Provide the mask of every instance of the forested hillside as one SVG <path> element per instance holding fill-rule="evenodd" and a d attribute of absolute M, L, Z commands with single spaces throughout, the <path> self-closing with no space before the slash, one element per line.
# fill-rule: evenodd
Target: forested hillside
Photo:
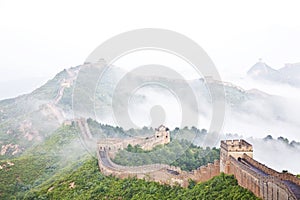
<path fill-rule="evenodd" d="M 105 177 L 99 170 L 95 156 L 88 153 L 83 146 L 79 136 L 80 131 L 74 122 L 72 125 L 62 126 L 49 136 L 40 144 L 33 146 L 20 156 L 13 159 L 0 161 L 0 199 L 91 199 L 256 199 L 253 194 L 237 185 L 236 181 L 233 177 L 224 175 L 219 176 L 208 182 L 195 185 L 192 181 L 188 189 L 182 188 L 178 186 L 173 187 L 143 180 L 131 179 L 126 179 L 122 180 L 112 177 Z M 215 148 L 211 149 L 198 147 L 186 141 L 174 140 L 169 145 L 157 147 L 153 152 L 159 151 L 163 156 L 157 158 L 157 162 L 171 161 L 173 151 L 180 148 L 184 152 L 173 164 L 187 170 L 191 170 L 219 157 L 219 150 Z M 105 137 L 111 135 L 116 136 L 127 137 L 131 134 L 147 134 L 154 130 L 146 128 L 139 130 L 135 130 L 125 131 L 121 128 L 98 124 L 93 121 L 92 131 L 98 128 Z M 122 150 L 118 155 L 118 159 L 123 162 L 122 153 L 132 153 L 142 151 L 137 147 L 129 147 L 126 152 Z M 150 162 L 154 161 L 154 156 L 148 151 Z"/>
<path fill-rule="evenodd" d="M 160 163 L 167 164 L 180 167 L 182 170 L 189 171 L 196 169 L 201 166 L 207 165 L 208 163 L 212 163 L 220 158 L 220 151 L 216 147 L 212 148 L 208 147 L 204 148 L 196 146 L 189 142 L 185 140 L 173 140 L 168 144 L 162 147 L 161 145 L 156 147 L 151 151 L 143 151 L 138 145 L 134 146 L 128 145 L 127 149 L 119 151 L 114 158 L 114 162 L 121 165 L 136 166 L 156 163 Z"/>
<path fill-rule="evenodd" d="M 253 200 L 258 199 L 251 193 L 238 185 L 236 180 L 231 176 L 223 174 L 220 175 L 207 182 L 198 184 L 191 183 L 189 188 L 183 188 L 176 186 L 173 187 L 165 185 L 161 185 L 155 182 L 149 182 L 132 178 L 130 179 L 119 179 L 112 177 L 107 177 L 99 172 L 96 159 L 90 158 L 79 168 L 59 178 L 53 182 L 41 185 L 41 186 L 32 190 L 25 195 L 25 199 L 77 199 L 81 200 L 86 199 L 187 199 L 191 200 L 195 199 L 216 200 L 216 199 L 223 200 L 231 199 L 242 200 Z"/>
<path fill-rule="evenodd" d="M 50 136 L 46 138 L 43 144 L 34 146 L 21 156 L 13 159 L 0 161 L 0 199 L 14 199 L 12 198 L 22 199 L 24 195 L 31 189 L 40 185 L 41 184 L 56 178 L 61 173 L 68 168 L 72 169 L 84 158 L 87 153 L 81 145 L 78 136 L 77 138 L 78 131 L 75 126 L 63 126 L 58 129 Z"/>

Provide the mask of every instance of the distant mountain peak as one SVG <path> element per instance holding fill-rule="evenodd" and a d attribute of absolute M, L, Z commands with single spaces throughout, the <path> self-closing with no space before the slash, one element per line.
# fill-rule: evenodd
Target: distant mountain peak
<path fill-rule="evenodd" d="M 270 73 L 275 73 L 278 71 L 274 69 L 268 65 L 264 62 L 263 63 L 262 59 L 258 59 L 260 60 L 255 64 L 248 70 L 247 74 L 251 76 L 262 76 L 266 75 Z"/>
<path fill-rule="evenodd" d="M 260 58 L 259 61 L 255 64 L 248 70 L 247 75 L 253 79 L 265 80 L 273 82 L 280 83 L 288 84 L 295 87 L 300 87 L 300 63 L 293 63 L 285 64 L 285 66 L 284 67 L 277 70 L 276 70 L 269 66 L 264 62 Z"/>
<path fill-rule="evenodd" d="M 250 68 L 247 73 L 248 76 L 254 79 L 258 79 L 272 81 L 278 82 L 281 81 L 282 78 L 279 71 L 274 69 L 260 59 L 259 60 L 259 61 Z"/>

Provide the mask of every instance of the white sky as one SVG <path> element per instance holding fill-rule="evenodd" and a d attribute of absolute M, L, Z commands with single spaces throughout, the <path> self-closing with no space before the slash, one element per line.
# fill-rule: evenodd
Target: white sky
<path fill-rule="evenodd" d="M 241 76 L 261 57 L 270 65 L 276 68 L 282 67 L 284 63 L 300 62 L 300 21 L 300 1 L 229 1 L 192 1 L 158 0 L 144 1 L 136 0 L 118 1 L 114 0 L 106 1 L 62 1 L 54 0 L 48 1 L 28 0 L 24 1 L 6 0 L 0 0 L 0 99 L 14 96 L 23 92 L 28 92 L 35 87 L 51 78 L 62 69 L 82 64 L 88 55 L 105 40 L 117 34 L 137 28 L 162 28 L 177 31 L 189 37 L 202 46 L 213 60 L 221 73 L 225 77 L 229 75 L 237 75 Z M 10 88 L 14 86 L 20 90 Z"/>

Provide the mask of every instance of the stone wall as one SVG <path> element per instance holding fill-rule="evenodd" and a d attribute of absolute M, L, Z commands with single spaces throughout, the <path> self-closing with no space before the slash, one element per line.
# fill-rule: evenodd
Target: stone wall
<path fill-rule="evenodd" d="M 204 182 L 214 177 L 219 175 L 220 173 L 220 161 L 218 160 L 214 160 L 216 161 L 212 164 L 213 163 L 208 163 L 208 165 L 199 167 L 197 170 L 193 170 L 190 177 L 193 180 L 197 182 Z"/>
<path fill-rule="evenodd" d="M 292 182 L 298 185 L 300 185 L 300 179 L 298 178 L 294 175 L 290 173 L 281 173 L 276 171 L 257 161 L 253 159 L 247 155 L 244 155 L 244 159 L 246 160 L 254 166 L 258 168 L 268 174 L 277 178 L 281 180 L 287 180 Z"/>
<path fill-rule="evenodd" d="M 103 151 L 99 149 L 97 153 L 98 158 L 99 162 L 98 161 L 99 168 L 102 173 L 106 175 L 112 175 L 121 178 L 131 177 L 135 177 L 143 179 L 150 180 L 165 184 L 176 185 L 180 185 L 187 188 L 190 179 L 191 179 L 197 182 L 203 182 L 208 180 L 215 176 L 220 175 L 220 168 L 219 161 L 215 161 L 214 164 L 209 163 L 207 166 L 202 166 L 196 170 L 191 171 L 193 172 L 182 171 L 181 168 L 173 166 L 162 164 L 155 164 L 139 166 L 123 166 L 113 163 L 110 158 L 110 151 Z"/>
<path fill-rule="evenodd" d="M 231 157 L 230 157 L 226 167 L 228 174 L 233 174 L 237 180 L 239 185 L 252 191 L 256 196 L 260 197 L 260 181 L 259 181 L 262 177 L 258 174 L 255 173 L 246 166 L 238 162 L 235 158 Z"/>
<path fill-rule="evenodd" d="M 82 137 L 86 140 L 90 140 L 92 139 L 92 135 L 91 133 L 88 125 L 86 119 L 82 118 L 78 119 L 76 121 L 79 128 L 81 132 Z"/>
<path fill-rule="evenodd" d="M 178 185 L 185 187 L 187 187 L 190 179 L 191 179 L 198 183 L 206 181 L 218 175 L 222 172 L 234 175 L 237 180 L 239 185 L 250 190 L 258 197 L 268 200 L 298 200 L 300 194 L 295 194 L 300 187 L 300 180 L 295 176 L 289 173 L 280 173 L 258 162 L 253 159 L 253 152 L 252 145 L 243 140 L 231 140 L 221 141 L 220 161 L 216 160 L 213 164 L 209 163 L 207 166 L 202 166 L 197 169 L 190 172 L 184 171 L 177 167 L 161 164 L 157 164 L 131 167 L 118 165 L 112 162 L 110 158 L 120 149 L 126 148 L 128 144 L 135 145 L 139 144 L 142 148 L 147 149 L 151 148 L 159 144 L 165 144 L 165 139 L 159 141 L 155 136 L 147 139 L 137 139 L 119 140 L 115 139 L 103 141 L 98 143 L 98 149 L 99 169 L 106 175 L 112 175 L 120 178 L 131 177 L 135 177 L 158 182 L 163 184 Z M 292 190 L 289 184 L 298 189 Z"/>
<path fill-rule="evenodd" d="M 129 144 L 133 146 L 138 145 L 144 150 L 150 150 L 154 148 L 154 147 L 158 145 L 162 145 L 166 144 L 164 139 L 162 138 L 157 138 L 153 136 L 152 137 L 142 138 L 127 138 L 123 139 L 117 138 L 111 138 L 103 139 L 97 142 L 97 145 L 100 150 L 108 150 L 113 152 L 116 153 L 117 151 L 125 149 Z"/>
<path fill-rule="evenodd" d="M 142 179 L 150 180 L 165 184 L 176 185 L 180 185 L 186 187 L 188 184 L 188 180 L 184 177 L 186 174 L 182 172 L 180 168 L 173 166 L 166 165 L 162 164 L 155 164 L 139 166 L 123 166 L 115 164 L 111 161 L 107 151 L 98 151 L 97 155 L 99 160 L 98 164 L 100 169 L 103 174 L 108 175 L 112 175 L 119 178 L 136 177 Z"/>
<path fill-rule="evenodd" d="M 231 156 L 229 159 L 228 173 L 234 175 L 237 180 L 239 185 L 250 190 L 257 196 L 263 199 L 270 200 L 297 200 L 297 198 L 286 184 L 283 183 L 281 179 L 277 176 L 272 176 L 274 175 L 268 173 L 269 171 L 277 174 L 281 174 L 271 169 L 256 161 L 250 157 L 245 154 L 243 158 L 241 158 L 248 162 L 244 164 L 240 161 Z M 249 162 L 252 165 L 247 165 Z M 256 167 L 257 169 L 253 168 L 252 166 Z M 265 170 L 266 167 L 269 170 Z M 260 171 L 256 169 L 262 170 Z"/>

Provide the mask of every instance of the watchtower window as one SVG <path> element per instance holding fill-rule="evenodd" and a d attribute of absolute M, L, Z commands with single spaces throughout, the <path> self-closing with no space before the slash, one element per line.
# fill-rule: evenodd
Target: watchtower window
<path fill-rule="evenodd" d="M 167 138 L 168 138 L 167 134 L 166 137 Z"/>
<path fill-rule="evenodd" d="M 159 137 L 157 134 L 157 139 Z"/>

